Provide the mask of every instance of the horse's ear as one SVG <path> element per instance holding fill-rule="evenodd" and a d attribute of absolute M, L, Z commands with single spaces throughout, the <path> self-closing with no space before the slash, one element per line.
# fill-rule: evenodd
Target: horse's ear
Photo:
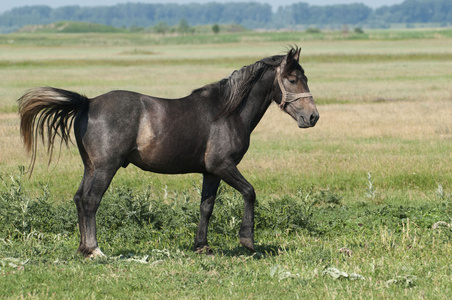
<path fill-rule="evenodd" d="M 302 49 L 297 47 L 295 48 L 290 49 L 287 55 L 287 63 L 294 60 L 297 62 L 299 62 L 300 54 L 301 50 Z"/>
<path fill-rule="evenodd" d="M 289 66 L 293 58 L 293 49 L 290 49 L 281 62 L 280 67 L 280 68 L 283 73 L 285 69 L 288 64 Z"/>
<path fill-rule="evenodd" d="M 293 59 L 297 61 L 298 63 L 299 61 L 301 50 L 301 48 L 296 48 L 295 50 L 294 48 L 294 53 L 295 51 Z"/>
<path fill-rule="evenodd" d="M 298 63 L 301 49 L 299 48 L 293 48 L 291 49 L 290 49 L 282 61 L 280 67 L 283 72 L 284 73 L 286 66 L 292 66 L 292 62 L 295 61 Z"/>

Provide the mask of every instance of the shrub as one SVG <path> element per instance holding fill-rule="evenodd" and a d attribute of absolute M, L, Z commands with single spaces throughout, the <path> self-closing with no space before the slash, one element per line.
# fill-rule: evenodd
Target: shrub
<path fill-rule="evenodd" d="M 307 28 L 305 32 L 311 34 L 317 34 L 321 33 L 321 30 L 317 28 L 313 28 L 309 27 L 311 28 Z"/>

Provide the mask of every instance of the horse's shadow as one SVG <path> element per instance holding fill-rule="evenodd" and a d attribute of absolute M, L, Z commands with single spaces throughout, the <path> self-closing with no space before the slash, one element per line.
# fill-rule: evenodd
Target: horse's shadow
<path fill-rule="evenodd" d="M 224 248 L 213 249 L 213 255 L 220 255 L 228 257 L 239 257 L 243 256 L 248 257 L 252 257 L 255 259 L 260 259 L 268 257 L 273 257 L 278 256 L 285 252 L 289 250 L 290 251 L 287 247 L 283 247 L 279 245 L 266 244 L 262 245 L 255 245 L 255 252 L 252 252 L 239 245 L 229 248 L 226 247 Z"/>
<path fill-rule="evenodd" d="M 263 245 L 255 245 L 255 252 L 250 251 L 240 245 L 233 247 L 214 247 L 211 252 L 207 253 L 198 254 L 200 257 L 205 256 L 213 256 L 236 257 L 247 257 L 255 259 L 262 259 L 268 257 L 275 257 L 280 255 L 286 252 L 292 250 L 289 248 L 280 246 L 280 245 L 265 244 Z M 120 257 L 126 258 L 135 256 L 131 253 L 134 253 L 133 249 L 128 248 L 126 249 L 118 249 L 111 254 L 112 257 Z M 179 250 L 184 253 L 189 253 L 193 251 L 193 248 L 188 245 L 186 246 L 182 246 Z"/>

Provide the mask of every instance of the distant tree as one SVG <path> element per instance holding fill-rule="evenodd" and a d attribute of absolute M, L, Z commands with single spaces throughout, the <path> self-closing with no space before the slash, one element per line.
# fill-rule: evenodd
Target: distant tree
<path fill-rule="evenodd" d="M 214 24 L 212 27 L 212 32 L 213 30 L 214 34 L 218 34 L 220 32 L 220 28 L 218 24 Z"/>
<path fill-rule="evenodd" d="M 362 4 L 344 4 L 321 6 L 316 5 L 312 6 L 306 3 L 300 2 L 285 7 L 277 11 L 277 19 L 285 21 L 287 25 L 310 24 L 355 24 L 366 21 L 372 12 L 372 9 Z"/>
<path fill-rule="evenodd" d="M 363 29 L 359 27 L 355 27 L 354 32 L 358 34 L 364 34 L 364 33 Z"/>
<path fill-rule="evenodd" d="M 165 22 L 159 22 L 158 24 L 154 26 L 154 28 L 155 32 L 160 34 L 164 35 L 170 30 L 170 26 Z"/>
<path fill-rule="evenodd" d="M 321 30 L 317 28 L 314 28 L 310 27 L 306 29 L 305 32 L 308 33 L 313 34 L 317 34 L 321 33 Z"/>
<path fill-rule="evenodd" d="M 101 6 L 89 7 L 76 5 L 53 8 L 46 6 L 24 6 L 0 13 L 0 33 L 7 33 L 27 25 L 43 25 L 63 21 L 76 21 L 101 24 L 127 28 L 132 26 L 143 27 L 153 26 L 158 33 L 164 34 L 172 30 L 185 34 L 193 32 L 193 28 L 188 25 L 227 24 L 235 24 L 252 29 L 257 28 L 297 28 L 309 26 L 318 26 L 333 25 L 339 28 L 341 24 L 348 24 L 354 26 L 386 27 L 393 23 L 420 23 L 433 22 L 445 25 L 452 23 L 452 0 L 405 0 L 399 4 L 373 9 L 363 4 L 311 5 L 302 1 L 293 4 L 279 7 L 277 12 L 272 12 L 270 4 L 262 4 L 248 1 L 222 2 L 179 4 L 170 3 L 150 4 L 130 2 L 111 6 Z"/>
<path fill-rule="evenodd" d="M 384 6 L 376 9 L 373 14 L 373 17 L 378 20 L 388 23 L 411 23 L 434 22 L 450 22 L 452 15 L 452 1 L 448 0 L 406 0 L 400 4 L 389 6 Z"/>
<path fill-rule="evenodd" d="M 190 27 L 186 19 L 185 18 L 181 18 L 183 19 L 180 19 L 179 24 L 177 29 L 178 33 L 186 35 L 184 34 L 186 34 L 190 32 Z"/>

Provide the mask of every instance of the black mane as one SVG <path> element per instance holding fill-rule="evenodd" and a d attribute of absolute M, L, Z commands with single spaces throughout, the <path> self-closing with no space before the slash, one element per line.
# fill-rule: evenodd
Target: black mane
<path fill-rule="evenodd" d="M 275 67 L 279 65 L 284 57 L 283 54 L 262 59 L 251 65 L 245 66 L 238 70 L 236 70 L 228 77 L 217 82 L 206 85 L 193 91 L 193 93 L 202 93 L 206 91 L 217 93 L 219 102 L 223 105 L 218 115 L 218 117 L 230 115 L 231 114 L 241 107 L 242 103 L 244 103 L 254 85 L 260 78 L 263 73 L 270 67 Z"/>

